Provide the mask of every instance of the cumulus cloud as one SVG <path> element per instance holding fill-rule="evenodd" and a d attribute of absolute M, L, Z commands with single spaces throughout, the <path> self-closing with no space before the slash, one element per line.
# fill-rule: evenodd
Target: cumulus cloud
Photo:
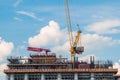
<path fill-rule="evenodd" d="M 7 42 L 3 40 L 0 40 L 0 60 L 2 60 L 4 56 L 9 55 L 12 51 L 14 46 L 12 42 Z"/>
<path fill-rule="evenodd" d="M 70 48 L 70 44 L 69 41 L 67 41 L 61 45 L 58 45 L 52 48 L 53 51 L 58 52 L 68 52 Z"/>
<path fill-rule="evenodd" d="M 110 37 L 102 36 L 101 36 L 97 34 L 82 34 L 82 44 L 84 47 L 86 53 L 89 53 L 87 52 L 92 53 L 93 53 L 97 51 L 99 51 L 106 48 L 106 47 L 110 47 L 114 45 L 119 44 L 119 42 L 120 40 L 115 40 Z M 70 54 L 68 54 L 70 49 L 70 45 L 69 40 L 65 40 L 67 41 L 64 41 L 62 45 L 57 45 L 51 48 L 52 50 L 58 53 L 67 53 L 68 56 Z M 93 55 L 89 55 L 87 56 L 91 56 Z"/>
<path fill-rule="evenodd" d="M 70 51 L 70 45 L 69 41 L 65 41 L 63 44 L 54 46 L 50 49 L 54 52 L 58 54 L 56 54 L 57 56 L 61 55 L 69 59 L 70 58 L 70 54 L 69 49 Z"/>
<path fill-rule="evenodd" d="M 45 45 L 51 46 L 52 45 L 53 46 L 58 44 L 65 40 L 66 37 L 64 35 L 64 31 L 60 30 L 60 28 L 57 22 L 54 21 L 50 21 L 48 25 L 44 27 L 40 30 L 39 34 L 38 34 L 34 36 L 29 38 L 28 42 L 30 46 L 38 47 L 43 46 L 47 46 Z"/>
<path fill-rule="evenodd" d="M 90 31 L 100 34 L 111 34 L 120 33 L 120 29 L 117 28 L 120 28 L 120 20 L 108 20 L 101 22 L 97 22 L 90 25 L 86 27 L 87 32 L 88 31 Z"/>
<path fill-rule="evenodd" d="M 113 66 L 113 68 L 117 68 L 118 69 L 118 73 L 116 74 L 120 74 L 120 65 L 117 61 Z"/>
<path fill-rule="evenodd" d="M 102 36 L 101 36 L 97 34 L 83 34 L 82 36 L 82 40 L 83 44 L 85 47 L 85 49 L 91 50 L 95 50 L 96 46 L 98 48 L 96 49 L 101 49 L 107 47 L 107 46 L 111 46 L 115 44 L 118 44 L 120 40 L 115 40 L 110 37 Z"/>
<path fill-rule="evenodd" d="M 50 21 L 48 25 L 44 27 L 40 30 L 39 34 L 38 34 L 34 36 L 29 38 L 28 41 L 28 42 L 30 46 L 39 47 L 46 47 L 50 46 L 51 49 L 56 52 L 68 53 L 70 48 L 70 45 L 68 37 L 67 30 L 60 30 L 60 27 L 57 22 L 53 21 Z M 119 44 L 120 42 L 120 40 L 114 40 L 113 38 L 99 35 L 100 34 L 82 34 L 82 44 L 83 44 L 85 48 L 85 52 L 87 49 L 87 51 L 91 51 L 93 52 L 95 50 L 100 49 L 100 50 L 105 48 L 106 47 L 111 46 L 115 44 Z M 98 47 L 97 48 L 97 49 L 94 48 Z M 74 33 L 75 35 L 75 32 Z"/>
<path fill-rule="evenodd" d="M 7 64 L 5 62 L 4 64 L 0 64 L 0 80 L 5 80 L 6 78 L 4 77 L 6 77 L 4 73 L 4 69 L 7 69 Z"/>
<path fill-rule="evenodd" d="M 18 11 L 15 13 L 25 15 L 34 19 L 38 20 L 39 21 L 43 21 L 43 19 L 39 18 L 34 14 L 36 13 L 30 12 L 22 11 Z"/>
<path fill-rule="evenodd" d="M 0 64 L 0 76 L 6 75 L 3 73 L 4 68 L 5 69 L 7 69 L 7 64 L 5 62 L 4 64 Z"/>

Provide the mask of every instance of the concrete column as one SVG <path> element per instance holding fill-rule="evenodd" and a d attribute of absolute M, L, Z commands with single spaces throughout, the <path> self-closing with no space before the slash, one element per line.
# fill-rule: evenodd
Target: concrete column
<path fill-rule="evenodd" d="M 10 80 L 14 80 L 14 74 L 10 74 Z"/>
<path fill-rule="evenodd" d="M 58 73 L 58 77 L 57 80 L 61 80 L 61 73 Z"/>
<path fill-rule="evenodd" d="M 78 80 L 78 73 L 74 73 L 74 80 Z"/>
<path fill-rule="evenodd" d="M 41 76 L 41 80 L 45 80 L 44 73 L 42 73 Z"/>
<path fill-rule="evenodd" d="M 89 80 L 95 80 L 94 77 L 94 73 L 91 73 L 91 79 Z"/>
<path fill-rule="evenodd" d="M 24 80 L 28 80 L 28 75 L 29 74 L 25 73 Z"/>

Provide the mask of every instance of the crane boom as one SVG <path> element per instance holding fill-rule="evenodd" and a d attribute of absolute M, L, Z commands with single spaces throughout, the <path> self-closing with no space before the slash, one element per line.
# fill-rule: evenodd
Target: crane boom
<path fill-rule="evenodd" d="M 28 47 L 27 50 L 29 51 L 40 52 L 45 51 L 47 55 L 47 52 L 51 52 L 50 51 L 49 49 L 40 48 L 32 47 Z"/>
<path fill-rule="evenodd" d="M 73 44 L 73 46 L 77 46 L 80 38 L 81 31 L 79 30 L 78 29 L 77 35 Z M 81 45 L 81 44 L 80 43 L 80 45 Z"/>
<path fill-rule="evenodd" d="M 69 36 L 70 44 L 71 48 L 73 43 L 73 38 L 72 29 L 70 17 L 70 13 L 68 5 L 68 0 L 65 0 L 65 5 L 66 17 L 68 29 Z"/>
<path fill-rule="evenodd" d="M 74 67 L 74 61 L 76 57 L 76 54 L 80 54 L 84 51 L 84 47 L 81 46 L 81 32 L 79 29 L 75 38 L 75 42 L 73 39 L 73 36 L 71 22 L 70 17 L 70 13 L 68 4 L 68 0 L 65 0 L 65 5 L 66 17 L 68 30 L 69 36 L 70 45 L 70 49 L 71 59 L 73 62 L 73 69 Z M 80 42 L 80 46 L 78 46 L 79 40 Z M 74 60 L 72 60 L 72 59 L 73 59 Z"/>

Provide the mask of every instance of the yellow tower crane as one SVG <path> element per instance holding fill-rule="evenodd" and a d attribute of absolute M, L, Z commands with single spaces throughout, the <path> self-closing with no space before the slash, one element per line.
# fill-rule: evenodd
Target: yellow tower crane
<path fill-rule="evenodd" d="M 71 60 L 73 61 L 73 65 L 74 65 L 74 61 L 76 56 L 76 54 L 82 54 L 83 50 L 84 52 L 84 47 L 82 46 L 81 39 L 81 32 L 79 29 L 75 38 L 75 40 L 73 40 L 73 36 L 71 23 L 70 18 L 70 13 L 68 4 L 68 0 L 65 0 L 65 6 L 66 16 L 68 31 L 70 44 L 70 48 Z M 79 45 L 79 43 L 80 43 L 80 44 Z"/>

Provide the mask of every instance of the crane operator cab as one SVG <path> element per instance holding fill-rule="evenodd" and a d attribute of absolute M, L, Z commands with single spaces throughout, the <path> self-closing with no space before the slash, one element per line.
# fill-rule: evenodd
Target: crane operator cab
<path fill-rule="evenodd" d="M 81 53 L 84 52 L 84 47 L 82 46 L 77 47 L 77 46 L 72 47 L 74 48 L 75 53 L 79 54 L 83 54 Z"/>
<path fill-rule="evenodd" d="M 83 33 L 79 30 L 78 29 L 77 34 L 74 41 L 70 51 L 72 54 L 82 54 L 83 51 L 84 53 L 84 48 L 81 43 L 81 33 Z"/>

